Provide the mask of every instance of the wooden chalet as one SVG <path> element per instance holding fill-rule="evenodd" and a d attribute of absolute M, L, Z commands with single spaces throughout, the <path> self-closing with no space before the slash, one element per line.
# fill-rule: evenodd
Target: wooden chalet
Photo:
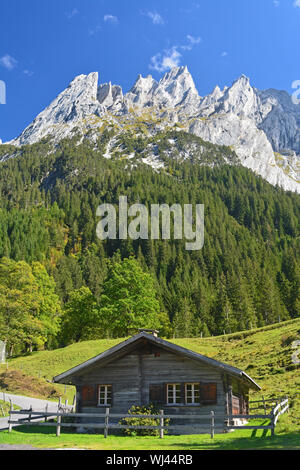
<path fill-rule="evenodd" d="M 53 381 L 57 383 L 74 385 L 76 389 L 77 412 L 84 413 L 101 413 L 100 409 L 110 408 L 110 412 L 115 414 L 126 413 L 133 405 L 140 406 L 152 403 L 164 410 L 165 414 L 201 414 L 206 415 L 212 411 L 221 414 L 249 414 L 249 390 L 260 390 L 259 385 L 242 370 L 176 345 L 159 337 L 156 330 L 139 330 L 139 333 L 91 359 L 55 377 Z"/>

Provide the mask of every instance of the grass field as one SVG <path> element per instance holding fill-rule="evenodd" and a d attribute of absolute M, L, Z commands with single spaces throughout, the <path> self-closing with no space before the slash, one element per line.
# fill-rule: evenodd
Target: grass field
<path fill-rule="evenodd" d="M 7 430 L 0 432 L 0 444 L 8 444 L 20 445 L 25 443 L 37 448 L 74 448 L 94 450 L 230 450 L 271 449 L 300 450 L 300 432 L 281 433 L 272 438 L 269 430 L 265 436 L 266 431 L 237 430 L 231 433 L 215 435 L 214 440 L 208 435 L 166 436 L 162 439 L 155 437 L 140 437 L 110 436 L 106 439 L 100 434 L 91 434 L 87 435 L 81 434 L 75 434 L 63 431 L 59 438 L 55 436 L 55 428 L 49 427 L 22 426 L 18 428 L 14 428 L 10 435 Z M 264 422 L 256 420 L 255 424 L 269 424 Z"/>
<path fill-rule="evenodd" d="M 262 395 L 266 398 L 289 397 L 290 407 L 289 413 L 279 418 L 274 439 L 245 430 L 223 435 L 217 435 L 213 441 L 207 436 L 182 436 L 179 444 L 189 449 L 198 448 L 282 448 L 299 448 L 300 442 L 300 366 L 292 363 L 292 345 L 295 340 L 300 339 L 300 319 L 255 330 L 217 337 L 207 338 L 175 339 L 171 341 L 179 345 L 242 369 L 261 386 L 263 390 L 251 394 L 251 400 L 261 399 Z M 57 391 L 64 399 L 73 400 L 74 388 L 70 386 L 66 388 L 62 385 L 48 384 L 45 379 L 50 380 L 55 376 L 97 355 L 121 341 L 122 339 L 89 341 L 75 344 L 62 349 L 36 352 L 26 357 L 13 358 L 9 362 L 9 370 L 0 367 L 0 390 L 5 389 L 10 392 L 44 398 L 52 398 L 57 400 Z M 167 436 L 163 441 L 156 438 L 141 438 L 114 437 L 104 440 L 102 436 L 83 436 L 67 434 L 64 430 L 58 444 L 69 447 L 71 442 L 79 446 L 92 444 L 104 449 L 116 447 L 125 449 L 148 448 L 153 445 L 157 448 L 177 448 L 179 438 L 175 436 Z M 37 446 L 43 442 L 51 447 L 58 442 L 52 429 L 49 434 L 41 434 L 41 427 L 37 433 L 31 428 L 29 433 L 19 429 L 8 436 L 4 432 L 0 433 L 0 444 L 4 438 L 8 443 L 18 439 L 29 444 L 31 439 L 35 440 Z M 36 378 L 23 390 L 23 380 L 27 383 L 31 376 Z M 18 385 L 14 374 L 19 376 Z M 50 388 L 43 388 L 46 383 Z"/>

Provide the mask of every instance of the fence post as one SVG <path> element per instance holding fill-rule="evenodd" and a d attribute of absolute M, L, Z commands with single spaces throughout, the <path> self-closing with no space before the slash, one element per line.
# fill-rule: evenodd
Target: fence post
<path fill-rule="evenodd" d="M 275 416 L 274 409 L 276 408 L 272 407 L 271 416 L 271 427 L 272 425 L 271 432 L 271 437 L 274 437 L 275 433 Z"/>
<path fill-rule="evenodd" d="M 163 438 L 164 436 L 164 410 L 160 410 L 160 438 Z"/>
<path fill-rule="evenodd" d="M 215 415 L 214 411 L 211 411 L 211 437 L 213 440 L 214 436 L 215 420 L 215 416 L 213 415 Z"/>
<path fill-rule="evenodd" d="M 61 415 L 59 410 L 59 415 L 57 417 L 57 421 L 56 436 L 59 437 L 61 432 L 61 418 L 62 420 Z"/>
<path fill-rule="evenodd" d="M 13 406 L 11 400 L 10 401 L 10 405 L 9 420 L 9 434 L 12 430 L 12 422 L 11 424 L 12 418 L 12 414 Z"/>
<path fill-rule="evenodd" d="M 45 417 L 45 421 L 46 423 L 48 419 L 47 415 L 48 411 L 48 404 L 46 404 L 45 409 L 45 414 L 46 412 Z"/>
<path fill-rule="evenodd" d="M 106 408 L 105 419 L 104 437 L 105 438 L 109 437 L 108 436 L 109 422 L 109 418 L 110 408 Z"/>
<path fill-rule="evenodd" d="M 74 414 L 76 410 L 76 395 L 74 394 L 73 402 L 72 406 L 72 410 Z"/>
<path fill-rule="evenodd" d="M 29 413 L 28 420 L 30 423 L 31 419 L 32 414 L 31 416 L 32 408 L 32 404 L 29 410 Z"/>

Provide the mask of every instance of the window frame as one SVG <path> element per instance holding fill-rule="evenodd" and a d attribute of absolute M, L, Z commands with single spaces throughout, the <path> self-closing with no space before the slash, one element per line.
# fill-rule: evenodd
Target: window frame
<path fill-rule="evenodd" d="M 201 404 L 200 395 L 201 393 L 200 388 L 201 386 L 199 382 L 185 382 L 184 385 L 184 404 L 188 406 L 198 405 L 199 407 Z M 192 387 L 192 397 L 191 395 L 192 401 L 189 403 L 187 400 L 187 387 L 190 386 Z M 195 401 L 195 386 L 199 387 L 198 388 L 198 401 Z"/>
<path fill-rule="evenodd" d="M 167 383 L 166 386 L 166 405 L 172 405 L 174 406 L 182 404 L 181 398 L 181 383 Z M 173 387 L 173 391 L 172 396 L 173 394 L 173 401 L 175 397 L 175 399 L 176 400 L 171 402 L 169 402 L 169 387 L 171 386 Z M 177 391 L 176 387 L 179 387 L 179 397 L 178 396 L 177 398 Z M 178 397 L 179 401 L 176 401 Z"/>
<path fill-rule="evenodd" d="M 113 389 L 112 384 L 98 384 L 97 402 L 97 406 L 100 407 L 111 407 L 113 398 L 112 396 L 113 392 Z M 101 396 L 100 398 L 101 391 L 101 387 L 103 387 L 105 388 L 105 392 L 104 399 L 105 403 L 100 403 Z M 110 399 L 109 397 L 110 403 L 108 403 L 108 402 L 108 388 L 110 388 Z"/>

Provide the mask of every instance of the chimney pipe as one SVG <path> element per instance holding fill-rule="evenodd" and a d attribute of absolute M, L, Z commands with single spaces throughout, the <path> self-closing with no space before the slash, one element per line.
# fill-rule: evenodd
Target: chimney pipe
<path fill-rule="evenodd" d="M 139 333 L 145 332 L 146 333 L 151 334 L 156 337 L 158 337 L 159 331 L 154 329 L 151 329 L 141 328 L 137 330 L 139 331 Z"/>

